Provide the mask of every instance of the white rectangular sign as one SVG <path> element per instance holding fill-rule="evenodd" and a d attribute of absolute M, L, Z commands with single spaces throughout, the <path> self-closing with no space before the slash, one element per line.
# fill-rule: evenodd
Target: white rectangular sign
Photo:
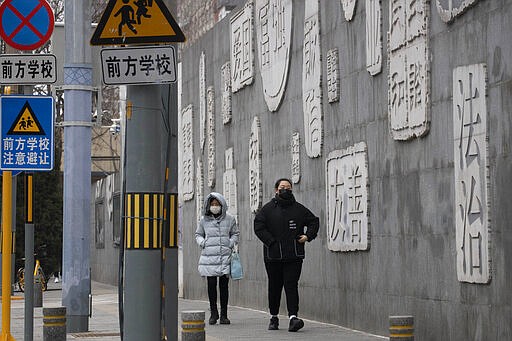
<path fill-rule="evenodd" d="M 49 54 L 11 54 L 7 55 L 0 55 L 0 84 L 9 84 L 13 85 L 18 84 L 51 84 L 56 82 L 57 78 L 57 63 L 55 55 Z"/>
<path fill-rule="evenodd" d="M 103 79 L 104 84 L 108 85 L 129 84 L 147 84 L 170 83 L 176 81 L 176 64 L 175 51 L 173 46 L 156 46 L 154 47 L 120 48 L 107 48 L 101 50 L 101 59 Z"/>

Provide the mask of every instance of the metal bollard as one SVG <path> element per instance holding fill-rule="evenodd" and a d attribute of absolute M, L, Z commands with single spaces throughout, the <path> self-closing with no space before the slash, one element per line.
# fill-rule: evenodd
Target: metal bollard
<path fill-rule="evenodd" d="M 43 341 L 66 341 L 66 307 L 55 307 L 51 308 L 43 308 Z"/>
<path fill-rule="evenodd" d="M 204 321 L 205 317 L 205 311 L 182 311 L 181 315 L 182 317 L 182 341 L 205 341 L 205 325 Z"/>
<path fill-rule="evenodd" d="M 389 330 L 390 336 L 389 341 L 414 341 L 414 316 L 389 316 L 389 321 L 390 325 Z"/>
<path fill-rule="evenodd" d="M 42 307 L 43 305 L 43 296 L 42 283 L 38 282 L 40 281 L 35 281 L 33 286 L 34 300 L 34 307 Z"/>

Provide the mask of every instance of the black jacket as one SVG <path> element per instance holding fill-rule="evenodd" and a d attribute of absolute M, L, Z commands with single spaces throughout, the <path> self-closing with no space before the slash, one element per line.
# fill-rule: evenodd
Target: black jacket
<path fill-rule="evenodd" d="M 256 215 L 254 222 L 254 231 L 256 235 L 264 244 L 264 262 L 285 261 L 291 261 L 305 258 L 305 250 L 304 243 L 299 243 L 297 240 L 299 236 L 305 234 L 308 238 L 308 242 L 316 238 L 319 228 L 319 219 L 307 208 L 293 199 L 289 201 L 285 201 L 279 198 L 274 198 L 262 207 Z"/>

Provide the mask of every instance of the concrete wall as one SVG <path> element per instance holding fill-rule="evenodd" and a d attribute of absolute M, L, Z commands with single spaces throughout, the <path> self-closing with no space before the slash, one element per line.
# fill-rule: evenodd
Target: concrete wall
<path fill-rule="evenodd" d="M 93 183 L 91 187 L 91 255 L 90 259 L 91 275 L 91 280 L 114 285 L 118 285 L 119 263 L 119 232 L 114 230 L 114 219 L 118 219 L 118 228 L 121 223 L 121 218 L 119 205 L 120 201 L 120 174 L 116 173 L 108 176 Z"/>
<path fill-rule="evenodd" d="M 183 52 L 183 88 L 182 106 L 193 105 L 194 167 L 200 157 L 204 166 L 204 195 L 211 191 L 223 192 L 224 151 L 233 146 L 238 183 L 238 215 L 241 232 L 240 251 L 246 275 L 242 281 L 230 282 L 230 304 L 267 310 L 267 286 L 261 244 L 252 231 L 253 216 L 249 207 L 249 139 L 253 117 L 258 116 L 261 122 L 262 140 L 263 202 L 273 197 L 273 184 L 277 178 L 291 175 L 290 137 L 293 131 L 301 132 L 301 180 L 294 187 L 295 197 L 320 217 L 321 227 L 318 239 L 308 245 L 299 289 L 301 297 L 300 316 L 387 336 L 388 315 L 414 314 L 416 335 L 421 340 L 512 340 L 510 318 L 512 311 L 512 232 L 509 227 L 512 216 L 509 199 L 512 194 L 509 177 L 512 172 L 511 152 L 512 102 L 512 46 L 510 36 L 512 29 L 512 2 L 503 0 L 479 1 L 450 24 L 441 21 L 434 1 L 429 2 L 430 112 L 430 130 L 424 137 L 403 141 L 395 141 L 390 134 L 388 114 L 388 75 L 386 37 L 389 27 L 389 1 L 382 1 L 383 68 L 381 73 L 373 77 L 366 71 L 365 34 L 365 1 L 358 0 L 352 21 L 346 21 L 339 1 L 320 1 L 323 104 L 323 144 L 321 157 L 312 159 L 305 155 L 302 98 L 302 53 L 304 18 L 304 1 L 293 1 L 293 20 L 292 49 L 287 88 L 278 112 L 270 113 L 264 101 L 256 52 L 254 83 L 232 95 L 232 122 L 224 126 L 220 114 L 221 66 L 230 59 L 230 18 L 221 21 L 194 44 Z M 491 279 L 488 284 L 475 284 L 458 281 L 456 260 L 453 102 L 452 72 L 455 67 L 479 63 L 487 63 L 488 156 L 489 162 L 488 192 L 489 196 Z M 327 247 L 326 185 L 325 176 L 326 157 L 330 151 L 348 147 L 365 140 L 368 150 L 370 247 L 368 251 L 332 252 Z M 209 189 L 206 179 L 207 151 L 199 148 L 199 57 L 203 50 L 206 56 L 206 85 L 215 87 L 216 185 Z M 183 247 L 184 298 L 207 299 L 206 283 L 197 272 L 199 249 L 195 243 L 196 213 L 195 193 L 193 200 L 182 202 L 181 226 Z M 328 49 L 339 48 L 341 89 L 340 102 L 327 102 L 325 57 Z"/>

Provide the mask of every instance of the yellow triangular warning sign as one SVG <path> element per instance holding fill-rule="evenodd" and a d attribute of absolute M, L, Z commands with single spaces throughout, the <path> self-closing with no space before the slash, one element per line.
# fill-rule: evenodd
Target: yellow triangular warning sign
<path fill-rule="evenodd" d="M 121 45 L 155 43 L 184 42 L 185 36 L 165 5 L 161 0 L 110 0 L 90 41 L 91 45 Z"/>
<path fill-rule="evenodd" d="M 27 100 L 7 133 L 7 135 L 46 135 L 38 120 Z"/>

